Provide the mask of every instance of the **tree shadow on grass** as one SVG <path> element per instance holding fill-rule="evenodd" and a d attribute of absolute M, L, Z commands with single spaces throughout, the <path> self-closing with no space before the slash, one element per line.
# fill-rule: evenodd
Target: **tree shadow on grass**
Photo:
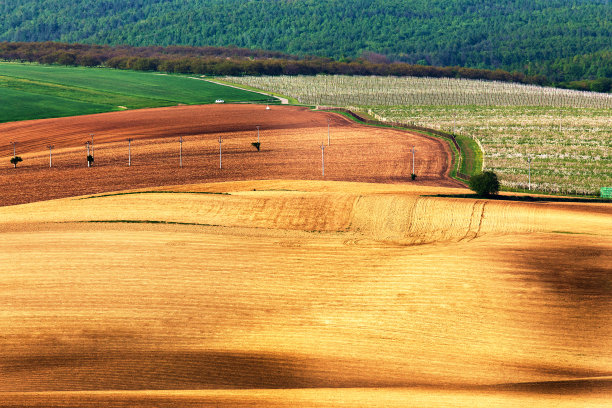
<path fill-rule="evenodd" d="M 529 202 L 556 202 L 579 203 L 607 203 L 612 204 L 612 199 L 592 198 L 566 197 L 542 196 L 516 196 L 502 195 L 480 196 L 476 194 L 438 194 L 434 195 L 422 195 L 426 197 L 463 198 L 476 199 L 482 199 L 504 201 Z"/>

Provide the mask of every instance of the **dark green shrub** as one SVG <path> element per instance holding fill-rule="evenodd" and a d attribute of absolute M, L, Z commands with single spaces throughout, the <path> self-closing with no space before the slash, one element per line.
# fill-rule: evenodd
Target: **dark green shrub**
<path fill-rule="evenodd" d="M 10 161 L 14 166 L 14 168 L 16 168 L 18 163 L 23 161 L 21 157 L 19 156 L 15 156 L 11 158 Z"/>
<path fill-rule="evenodd" d="M 411 179 L 414 180 L 416 179 L 417 175 L 413 173 L 411 175 Z"/>
<path fill-rule="evenodd" d="M 251 143 L 257 150 L 258 151 L 260 151 L 260 142 L 255 142 Z"/>
<path fill-rule="evenodd" d="M 484 172 L 470 177 L 469 183 L 469 187 L 480 196 L 483 197 L 497 194 L 499 192 L 500 184 L 497 176 L 494 172 L 490 171 L 486 171 Z"/>

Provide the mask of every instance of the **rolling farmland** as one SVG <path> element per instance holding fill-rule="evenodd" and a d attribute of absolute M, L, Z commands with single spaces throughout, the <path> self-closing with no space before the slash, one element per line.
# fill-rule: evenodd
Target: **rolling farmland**
<path fill-rule="evenodd" d="M 542 192 L 578 194 L 595 194 L 601 186 L 612 185 L 612 95 L 547 88 L 514 84 L 450 79 L 318 76 L 312 77 L 232 77 L 231 81 L 248 84 L 261 89 L 272 89 L 297 98 L 304 103 L 320 105 L 347 106 L 370 113 L 379 119 L 400 122 L 460 133 L 476 138 L 484 148 L 486 168 L 498 172 L 503 187 L 511 189 L 526 189 L 528 185 L 528 170 L 527 155 L 532 157 L 532 188 Z"/>
<path fill-rule="evenodd" d="M 281 180 L 228 182 L 170 186 L 127 193 L 83 199 L 71 198 L 0 208 L 0 264 L 19 264 L 19 273 L 0 275 L 3 304 L 0 361 L 0 406 L 137 406 L 185 407 L 206 406 L 346 407 L 465 406 L 603 406 L 612 392 L 610 257 L 612 221 L 610 204 L 526 203 L 421 196 L 461 193 L 462 189 L 415 185 L 370 184 L 322 181 Z"/>
<path fill-rule="evenodd" d="M 506 192 L 501 200 L 465 198 L 466 188 L 448 176 L 453 158 L 447 143 L 418 133 L 360 125 L 339 114 L 312 111 L 304 107 L 229 104 L 164 107 L 0 124 L 0 384 L 0 407 L 292 407 L 594 407 L 606 406 L 612 397 L 612 203 L 542 197 L 531 203 Z M 88 169 L 85 156 L 94 133 L 95 165 Z M 10 163 L 13 142 L 23 161 L 14 169 Z M 415 181 L 411 181 L 411 147 L 416 146 Z M 321 143 L 325 148 L 325 177 L 321 172 Z M 258 139 L 256 126 L 260 127 L 261 151 L 250 145 Z M 223 168 L 219 168 L 219 139 L 223 150 Z"/>

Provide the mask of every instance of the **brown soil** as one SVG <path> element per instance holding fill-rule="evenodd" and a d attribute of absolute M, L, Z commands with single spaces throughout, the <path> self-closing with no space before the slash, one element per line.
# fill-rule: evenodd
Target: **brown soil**
<path fill-rule="evenodd" d="M 259 105 L 206 105 L 149 109 L 73 117 L 0 124 L 0 188 L 3 192 L 0 205 L 10 205 L 71 196 L 135 188 L 217 181 L 260 179 L 317 179 L 387 183 L 408 183 L 433 186 L 459 187 L 463 185 L 448 176 L 452 156 L 448 145 L 440 140 L 409 132 L 359 125 L 337 114 L 310 111 L 306 108 L 274 106 L 269 110 Z M 94 134 L 95 167 L 87 169 L 85 141 L 91 141 L 90 133 Z M 331 145 L 325 148 L 325 178 L 321 168 L 321 142 L 327 143 L 327 123 L 330 119 Z M 9 161 L 12 154 L 12 141 L 17 141 L 17 152 L 24 160 L 15 170 Z M 410 180 L 412 169 L 412 145 L 416 148 L 415 172 L 418 176 L 416 183 Z M 250 145 L 257 140 L 256 125 L 260 125 L 261 152 Z M 179 168 L 179 136 L 183 136 L 183 168 Z M 223 138 L 223 168 L 219 169 L 219 136 Z M 128 167 L 128 138 L 132 138 L 131 149 L 131 167 Z M 49 168 L 49 145 L 53 145 L 53 168 Z"/>

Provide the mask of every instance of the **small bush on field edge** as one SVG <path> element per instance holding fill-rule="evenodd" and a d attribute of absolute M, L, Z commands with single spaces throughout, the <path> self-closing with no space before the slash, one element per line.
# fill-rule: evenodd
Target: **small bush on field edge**
<path fill-rule="evenodd" d="M 471 176 L 469 182 L 469 187 L 480 196 L 484 197 L 497 194 L 499 192 L 500 184 L 497 176 L 494 172 L 490 171 L 485 171 L 485 172 Z"/>

